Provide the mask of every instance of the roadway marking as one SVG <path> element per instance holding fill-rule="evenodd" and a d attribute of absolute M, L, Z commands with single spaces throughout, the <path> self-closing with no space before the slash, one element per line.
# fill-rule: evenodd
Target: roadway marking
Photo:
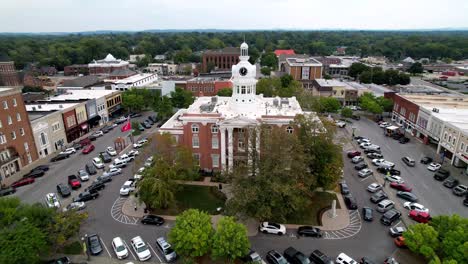
<path fill-rule="evenodd" d="M 131 254 L 136 261 L 137 259 L 133 253 L 132 250 L 128 245 L 125 240 L 122 240 L 125 245 L 127 248 L 127 249 Z"/>
<path fill-rule="evenodd" d="M 124 198 L 120 197 L 115 200 L 113 205 L 111 208 L 111 214 L 112 218 L 118 222 L 125 224 L 133 225 L 137 225 L 137 223 L 139 219 L 135 217 L 129 216 L 126 215 L 122 213 L 122 209 L 123 205 L 127 199 L 128 198 Z"/>
<path fill-rule="evenodd" d="M 360 215 L 358 210 L 354 210 L 350 212 L 349 216 L 350 220 L 350 224 L 346 227 L 342 229 L 338 230 L 330 231 L 323 231 L 324 233 L 324 239 L 346 239 L 354 236 L 361 231 L 362 223 Z"/>
<path fill-rule="evenodd" d="M 157 253 L 156 252 L 149 243 L 147 244 L 151 250 L 152 252 L 153 250 L 153 252 L 159 260 L 161 262 L 159 263 L 164 263 Z"/>
<path fill-rule="evenodd" d="M 368 180 L 370 177 L 371 176 L 368 176 L 366 177 L 359 181 L 362 182 Z"/>
<path fill-rule="evenodd" d="M 99 237 L 101 243 L 104 247 L 110 258 L 112 258 L 112 257 L 103 240 Z"/>
<path fill-rule="evenodd" d="M 394 226 L 393 224 L 392 228 L 397 227 L 400 223 L 401 225 L 401 221 L 397 222 Z"/>

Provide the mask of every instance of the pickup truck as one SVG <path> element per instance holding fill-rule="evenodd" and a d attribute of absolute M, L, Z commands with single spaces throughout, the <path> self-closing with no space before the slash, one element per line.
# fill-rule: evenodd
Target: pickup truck
<path fill-rule="evenodd" d="M 77 189 L 81 187 L 81 183 L 76 175 L 69 175 L 68 178 L 68 183 L 71 187 L 73 189 Z"/>

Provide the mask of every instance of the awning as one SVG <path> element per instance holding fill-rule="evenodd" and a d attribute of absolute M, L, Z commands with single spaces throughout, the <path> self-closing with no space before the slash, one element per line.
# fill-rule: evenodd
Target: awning
<path fill-rule="evenodd" d="M 395 126 L 390 126 L 385 128 L 388 130 L 395 130 L 400 128 L 396 126 Z"/>
<path fill-rule="evenodd" d="M 101 121 L 101 116 L 99 115 L 97 115 L 93 117 L 89 119 L 88 118 L 88 122 L 87 120 L 88 124 L 93 124 L 99 121 L 100 119 Z"/>

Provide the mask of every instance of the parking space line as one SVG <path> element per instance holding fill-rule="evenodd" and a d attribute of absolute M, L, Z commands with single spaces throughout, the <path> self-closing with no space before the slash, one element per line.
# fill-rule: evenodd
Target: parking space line
<path fill-rule="evenodd" d="M 100 236 L 99 238 L 100 240 L 105 249 L 108 254 L 111 259 L 112 257 L 112 256 L 106 246 L 104 242 Z"/>
<path fill-rule="evenodd" d="M 393 226 L 392 227 L 392 228 L 397 227 L 400 223 L 401 225 L 401 221 L 400 221 Z"/>
<path fill-rule="evenodd" d="M 367 180 L 372 177 L 367 176 L 369 177 L 364 178 L 361 180 L 359 181 L 362 182 Z"/>
<path fill-rule="evenodd" d="M 134 260 L 138 260 L 137 259 L 133 253 L 132 250 L 128 245 L 125 240 L 122 240 L 125 245 L 126 246 L 128 250 L 131 254 L 133 256 Z"/>
<path fill-rule="evenodd" d="M 149 249 L 150 248 L 162 264 L 163 263 L 164 263 L 157 253 L 156 252 L 148 242 Z"/>

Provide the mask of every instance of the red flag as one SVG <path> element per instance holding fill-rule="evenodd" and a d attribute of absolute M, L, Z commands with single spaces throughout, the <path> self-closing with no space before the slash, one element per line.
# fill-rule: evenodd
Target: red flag
<path fill-rule="evenodd" d="M 128 116 L 127 121 L 123 126 L 122 125 L 121 132 L 125 132 L 131 130 L 131 126 L 130 117 L 129 118 Z"/>

